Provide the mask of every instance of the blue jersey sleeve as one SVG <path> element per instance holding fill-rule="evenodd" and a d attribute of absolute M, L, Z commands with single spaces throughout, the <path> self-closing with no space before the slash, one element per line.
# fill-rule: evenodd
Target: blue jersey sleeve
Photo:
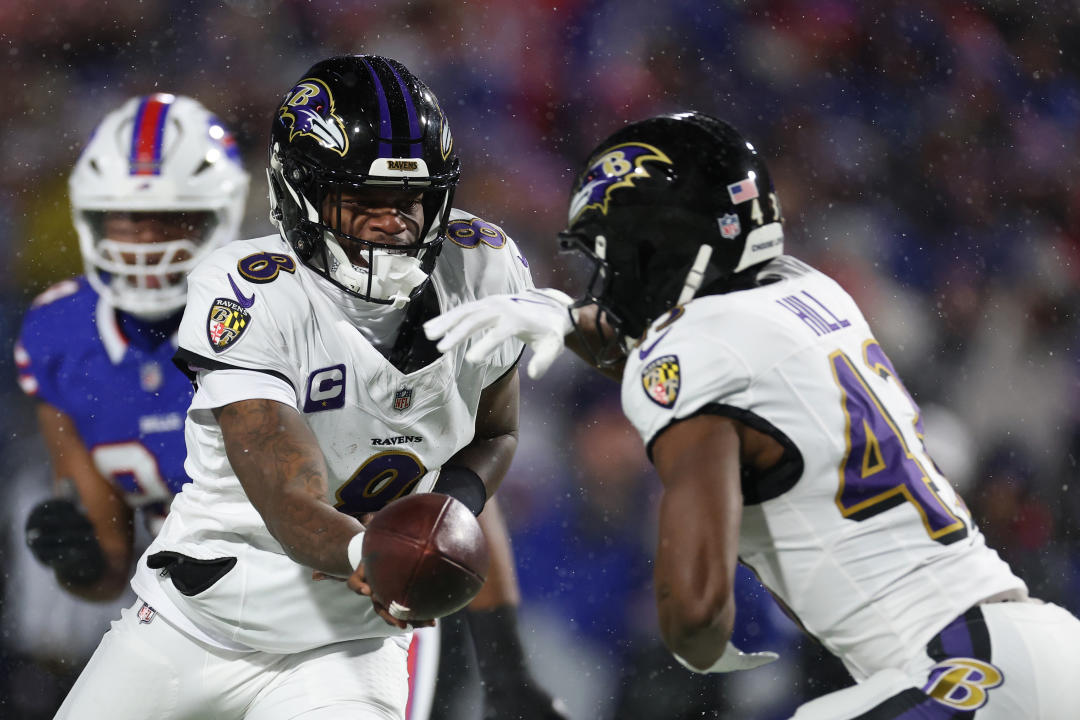
<path fill-rule="evenodd" d="M 80 283 L 71 279 L 55 285 L 37 298 L 25 314 L 15 352 L 19 386 L 25 393 L 49 403 L 66 412 L 70 412 L 63 390 L 64 356 L 70 352 L 73 341 L 79 340 L 70 331 L 72 324 L 83 320 L 80 315 L 88 313 L 92 319 L 93 307 L 81 301 Z"/>

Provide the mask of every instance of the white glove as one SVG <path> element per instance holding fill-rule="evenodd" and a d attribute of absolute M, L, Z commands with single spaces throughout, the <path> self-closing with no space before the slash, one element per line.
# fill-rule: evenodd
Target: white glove
<path fill-rule="evenodd" d="M 704 669 L 697 669 L 677 654 L 674 654 L 675 659 L 683 666 L 692 672 L 700 674 L 717 673 L 723 673 L 753 669 L 775 661 L 780 657 L 777 653 L 768 651 L 762 652 L 745 653 L 729 642 L 719 659 L 711 667 Z"/>
<path fill-rule="evenodd" d="M 490 295 L 458 306 L 424 323 L 425 333 L 430 340 L 438 340 L 437 349 L 444 353 L 465 341 L 475 340 L 465 356 L 468 362 L 481 362 L 497 347 L 507 339 L 516 338 L 529 346 L 534 353 L 526 369 L 530 378 L 537 379 L 545 373 L 564 347 L 564 336 L 573 330 L 570 308 L 573 300 L 563 292 L 549 288 L 528 290 L 519 294 Z"/>

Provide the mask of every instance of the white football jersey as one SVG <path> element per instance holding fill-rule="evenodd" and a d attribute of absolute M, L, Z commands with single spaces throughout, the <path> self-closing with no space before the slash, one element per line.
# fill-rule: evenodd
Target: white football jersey
<path fill-rule="evenodd" d="M 785 449 L 782 461 L 765 477 L 744 471 L 740 557 L 806 629 L 842 660 L 858 681 L 885 667 L 900 667 L 915 659 L 936 632 L 977 602 L 1004 591 L 1026 594 L 1025 585 L 984 541 L 961 500 L 924 450 L 919 412 L 852 298 L 835 281 L 792 257 L 773 260 L 763 272 L 781 279 L 752 289 L 698 298 L 658 319 L 628 358 L 622 385 L 622 406 L 648 446 L 672 423 L 704 412 L 730 417 L 777 439 Z"/>
<path fill-rule="evenodd" d="M 479 364 L 466 362 L 464 345 L 440 356 L 429 346 L 437 359 L 406 375 L 376 350 L 326 290 L 328 282 L 309 268 L 276 236 L 232 243 L 214 253 L 190 274 L 188 303 L 180 329 L 178 358 L 199 371 L 199 385 L 186 419 L 187 472 L 193 481 L 177 496 L 162 531 L 140 561 L 132 584 L 138 594 L 159 612 L 199 638 L 230 649 L 250 648 L 271 652 L 292 652 L 357 638 L 391 635 L 398 632 L 375 614 L 371 602 L 335 580 L 312 581 L 312 571 L 288 558 L 247 498 L 230 465 L 212 409 L 242 399 L 269 398 L 297 408 L 318 439 L 329 469 L 329 503 L 357 517 L 418 488 L 418 481 L 472 441 L 480 393 L 514 366 L 523 348 L 519 341 L 509 340 Z M 430 282 L 442 311 L 491 294 L 520 292 L 532 286 L 526 262 L 511 239 L 496 226 L 456 210 Z M 164 550 L 203 560 L 236 558 L 236 564 L 208 589 L 187 596 L 146 564 L 148 557 Z M 417 343 L 429 343 L 418 328 Z"/>

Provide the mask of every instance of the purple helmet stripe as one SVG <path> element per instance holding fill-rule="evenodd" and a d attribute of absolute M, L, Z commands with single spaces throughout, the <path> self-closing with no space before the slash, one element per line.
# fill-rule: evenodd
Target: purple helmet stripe
<path fill-rule="evenodd" d="M 411 95 L 402 78 L 395 67 L 391 63 L 390 68 L 394 75 L 401 90 L 405 103 L 409 124 L 409 138 L 419 138 L 421 134 L 416 109 Z M 422 145 L 418 142 L 410 143 L 410 153 L 411 157 L 418 158 L 422 157 Z"/>
<path fill-rule="evenodd" d="M 389 107 L 386 95 L 380 80 L 369 62 L 364 58 L 363 63 L 373 78 L 379 105 L 380 121 L 379 133 L 381 138 L 393 138 L 393 133 Z M 380 140 L 378 150 L 378 157 L 384 158 L 392 156 L 391 144 Z"/>

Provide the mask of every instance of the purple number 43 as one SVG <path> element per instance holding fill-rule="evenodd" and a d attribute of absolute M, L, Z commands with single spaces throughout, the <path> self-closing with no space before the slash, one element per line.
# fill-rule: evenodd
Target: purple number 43
<path fill-rule="evenodd" d="M 841 390 L 846 421 L 846 453 L 839 469 L 840 483 L 835 501 L 843 516 L 858 521 L 865 520 L 906 502 L 911 503 L 921 516 L 922 523 L 932 539 L 943 544 L 955 542 L 969 535 L 961 507 L 953 508 L 941 497 L 939 488 L 925 470 L 924 463 L 932 463 L 921 446 L 922 430 L 921 420 L 916 420 L 915 426 L 918 455 L 913 451 L 886 404 L 874 391 L 856 364 L 841 350 L 829 355 L 834 377 Z M 918 419 L 918 409 L 900 381 L 892 365 L 876 341 L 868 340 L 863 347 L 862 366 L 878 377 L 895 383 L 915 409 Z"/>

